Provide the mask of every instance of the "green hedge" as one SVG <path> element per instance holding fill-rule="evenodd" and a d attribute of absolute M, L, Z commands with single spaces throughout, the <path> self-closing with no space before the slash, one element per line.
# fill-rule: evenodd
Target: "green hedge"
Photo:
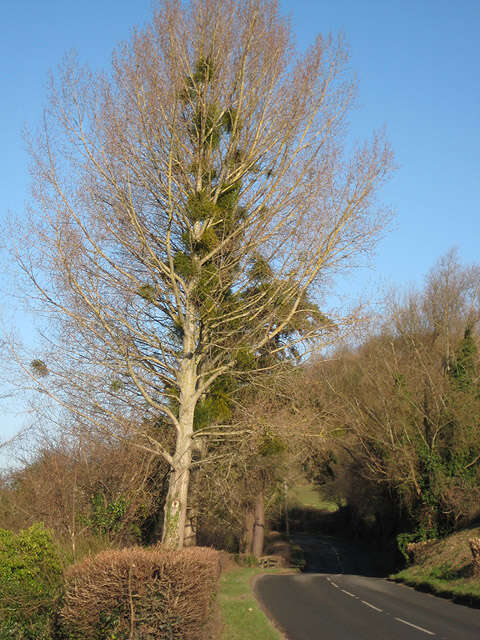
<path fill-rule="evenodd" d="M 52 623 L 58 598 L 62 588 L 62 567 L 58 551 L 53 541 L 51 532 L 38 523 L 17 533 L 8 530 L 0 529 L 0 640 L 49 640 L 52 636 Z"/>

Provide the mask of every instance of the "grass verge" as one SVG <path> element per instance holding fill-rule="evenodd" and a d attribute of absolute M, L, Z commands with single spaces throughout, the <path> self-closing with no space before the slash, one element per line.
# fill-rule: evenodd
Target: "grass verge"
<path fill-rule="evenodd" d="M 472 574 L 472 558 L 468 542 L 469 538 L 480 537 L 480 528 L 476 527 L 460 531 L 443 539 L 430 542 L 418 551 L 415 555 L 413 564 L 401 571 L 389 577 L 394 580 L 433 594 L 451 599 L 471 606 L 480 607 L 480 579 Z"/>
<path fill-rule="evenodd" d="M 323 498 L 318 488 L 310 484 L 299 484 L 292 487 L 289 492 L 289 502 L 292 507 L 296 506 L 314 509 L 321 511 L 334 512 L 338 510 L 338 505 L 334 502 Z"/>
<path fill-rule="evenodd" d="M 480 585 L 473 585 L 466 582 L 459 581 L 455 584 L 450 584 L 426 574 L 410 569 L 407 569 L 391 576 L 391 579 L 400 582 L 424 592 L 431 593 L 437 596 L 448 598 L 456 602 L 480 608 Z"/>
<path fill-rule="evenodd" d="M 273 625 L 261 609 L 253 594 L 252 587 L 252 582 L 255 576 L 266 573 L 259 568 L 243 567 L 235 567 L 224 572 L 220 580 L 218 599 L 222 624 L 221 640 L 282 640 L 283 636 Z M 274 570 L 267 573 L 275 573 Z"/>

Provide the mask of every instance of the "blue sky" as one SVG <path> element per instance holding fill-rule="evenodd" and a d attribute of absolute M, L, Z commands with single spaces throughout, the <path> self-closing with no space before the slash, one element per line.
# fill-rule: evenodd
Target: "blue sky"
<path fill-rule="evenodd" d="M 343 29 L 351 48 L 351 63 L 358 76 L 361 107 L 352 116 L 352 133 L 360 137 L 385 123 L 399 169 L 383 193 L 383 199 L 392 205 L 397 215 L 391 231 L 379 245 L 373 272 L 362 273 L 354 281 L 371 286 L 376 282 L 395 284 L 419 283 L 432 264 L 452 246 L 457 246 L 462 259 L 467 262 L 477 261 L 480 236 L 480 216 L 478 190 L 480 186 L 480 81 L 479 60 L 480 4 L 479 0 L 370 0 L 300 1 L 295 3 L 285 0 L 283 5 L 291 11 L 299 43 L 311 40 L 318 31 Z"/>
<path fill-rule="evenodd" d="M 290 14 L 299 47 L 304 48 L 319 33 L 344 31 L 351 48 L 351 65 L 359 80 L 359 107 L 351 116 L 351 131 L 354 138 L 359 140 L 385 125 L 395 153 L 398 170 L 382 193 L 382 200 L 397 212 L 391 230 L 380 243 L 370 268 L 362 270 L 340 286 L 342 291 L 354 294 L 366 291 L 371 297 L 377 286 L 418 284 L 434 262 L 452 246 L 457 246 L 462 260 L 468 263 L 477 261 L 480 223 L 478 190 L 480 186 L 480 83 L 478 35 L 480 31 L 480 0 L 344 0 L 281 0 L 282 10 Z M 0 217 L 5 217 L 8 211 L 21 214 L 29 192 L 28 162 L 21 135 L 25 123 L 34 125 L 40 121 L 49 69 L 54 71 L 66 50 L 75 49 L 81 59 L 94 67 L 108 67 L 112 50 L 118 42 L 128 38 L 132 26 L 145 23 L 151 15 L 151 0 L 142 0 L 0 0 L 2 35 L 0 42 L 0 123 L 2 146 L 0 157 Z M 18 428 L 19 418 L 8 411 L 0 422 L 0 440 Z"/>

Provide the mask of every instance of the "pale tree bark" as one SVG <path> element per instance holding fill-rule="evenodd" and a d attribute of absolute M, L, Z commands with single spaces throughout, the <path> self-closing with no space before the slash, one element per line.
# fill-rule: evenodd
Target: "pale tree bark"
<path fill-rule="evenodd" d="M 257 559 L 263 555 L 265 532 L 265 515 L 264 492 L 263 486 L 255 496 L 254 502 L 246 507 L 244 513 L 243 532 L 241 542 L 241 549 L 244 554 L 253 554 Z"/>
<path fill-rule="evenodd" d="M 187 522 L 188 496 L 192 455 L 192 441 L 194 430 L 194 416 L 196 396 L 197 376 L 197 364 L 194 352 L 196 344 L 194 322 L 188 320 L 189 313 L 185 324 L 183 346 L 184 357 L 177 378 L 178 387 L 180 392 L 178 424 L 178 430 L 174 454 L 172 460 L 172 471 L 170 475 L 168 492 L 164 512 L 164 523 L 162 540 L 166 546 L 183 548 L 184 544 Z"/>
<path fill-rule="evenodd" d="M 187 547 L 196 546 L 197 544 L 196 514 L 192 510 L 192 509 L 188 507 L 186 517 L 186 522 L 184 530 L 184 546 Z"/>
<path fill-rule="evenodd" d="M 264 493 L 264 489 L 263 485 L 256 497 L 255 504 L 253 533 L 252 552 L 257 558 L 261 557 L 263 553 L 265 533 L 265 516 Z"/>
<path fill-rule="evenodd" d="M 471 538 L 469 541 L 469 545 L 471 550 L 473 561 L 472 559 L 472 563 L 473 575 L 476 577 L 480 576 L 480 538 Z"/>
<path fill-rule="evenodd" d="M 233 425 L 215 424 L 201 433 L 195 430 L 196 406 L 222 375 L 255 377 L 291 353 L 299 360 L 332 333 L 309 301 L 319 300 L 328 277 L 371 246 L 385 222 L 385 212 L 374 207 L 375 193 L 391 169 L 390 147 L 377 135 L 347 159 L 342 152 L 345 118 L 356 90 L 347 72 L 348 53 L 342 39 L 318 39 L 305 55 L 294 54 L 290 31 L 275 2 L 256 0 L 193 0 L 187 4 L 162 1 L 152 23 L 115 54 L 111 76 L 91 73 L 70 58 L 52 84 L 42 129 L 31 142 L 34 183 L 30 228 L 16 233 L 15 256 L 30 285 L 28 301 L 51 315 L 44 355 L 23 358 L 14 346 L 10 354 L 34 380 L 34 385 L 91 428 L 110 432 L 162 457 L 171 467 L 163 536 L 168 546 L 183 546 L 194 440 L 232 433 Z M 143 426 L 158 424 L 156 435 Z"/>
<path fill-rule="evenodd" d="M 253 554 L 253 531 L 255 523 L 255 512 L 253 507 L 249 506 L 245 509 L 244 518 L 243 533 L 241 543 L 241 549 L 243 553 L 248 554 Z"/>

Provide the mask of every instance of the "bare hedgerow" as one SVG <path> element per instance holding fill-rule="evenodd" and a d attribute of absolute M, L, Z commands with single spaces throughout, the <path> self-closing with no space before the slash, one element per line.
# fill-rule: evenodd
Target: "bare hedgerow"
<path fill-rule="evenodd" d="M 217 552 L 207 548 L 191 548 L 175 552 L 158 547 L 149 549 L 135 547 L 127 549 L 103 552 L 94 557 L 85 559 L 67 570 L 63 606 L 60 615 L 61 627 L 66 634 L 80 640 L 105 639 L 114 637 L 118 640 L 141 638 L 152 640 L 201 640 L 206 637 L 207 628 L 220 571 L 220 560 Z"/>

